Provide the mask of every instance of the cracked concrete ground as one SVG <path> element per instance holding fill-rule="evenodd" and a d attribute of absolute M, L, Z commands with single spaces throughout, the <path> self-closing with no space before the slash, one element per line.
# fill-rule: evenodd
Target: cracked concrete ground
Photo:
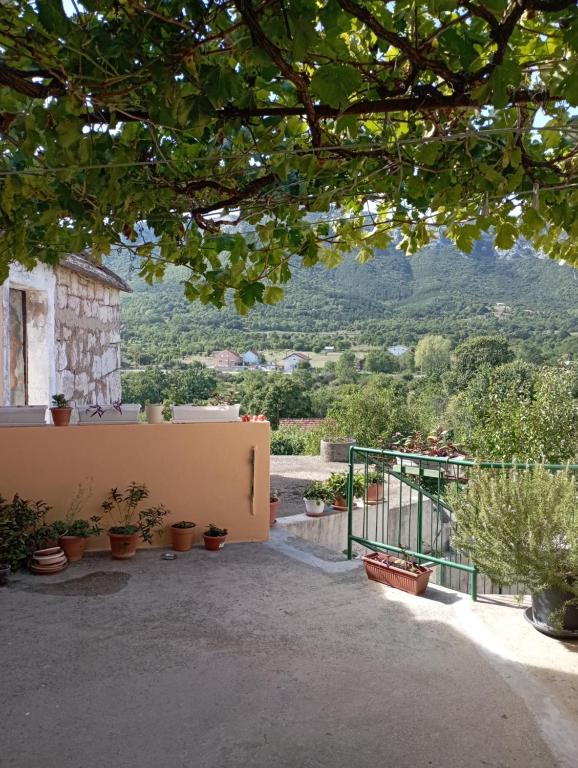
<path fill-rule="evenodd" d="M 160 560 L 160 551 L 140 551 L 133 561 L 122 562 L 95 555 L 51 578 L 19 574 L 0 593 L 0 692 L 0 762 L 3 768 L 159 768 L 247 768 L 351 768 L 362 765 L 429 767 L 567 768 L 578 763 L 578 748 L 573 752 L 577 729 L 571 712 L 535 672 L 532 658 L 517 659 L 477 641 L 483 624 L 489 632 L 491 623 L 476 617 L 459 595 L 433 588 L 425 598 L 414 598 L 367 581 L 360 564 L 323 559 L 321 551 L 274 533 L 269 544 L 231 544 L 216 554 L 197 548 L 171 562 Z M 558 672 L 560 684 L 576 685 L 578 668 Z M 520 617 L 511 627 L 526 627 Z"/>

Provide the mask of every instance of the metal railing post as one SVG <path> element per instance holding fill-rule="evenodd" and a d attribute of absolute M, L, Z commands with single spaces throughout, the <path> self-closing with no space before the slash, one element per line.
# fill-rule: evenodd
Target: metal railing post
<path fill-rule="evenodd" d="M 472 600 L 477 602 L 477 588 L 478 570 L 475 566 L 471 573 L 470 580 L 471 578 L 471 586 L 470 591 Z"/>
<path fill-rule="evenodd" d="M 423 550 L 423 533 L 422 529 L 423 523 L 423 493 L 420 486 L 420 489 L 418 490 L 417 513 L 417 521 L 416 544 L 416 551 L 421 553 Z"/>
<path fill-rule="evenodd" d="M 353 508 L 353 478 L 354 468 L 353 453 L 354 449 L 352 445 L 349 449 L 349 470 L 347 490 L 347 503 L 348 525 L 347 556 L 348 560 L 352 559 L 352 543 L 353 522 L 352 518 Z"/>

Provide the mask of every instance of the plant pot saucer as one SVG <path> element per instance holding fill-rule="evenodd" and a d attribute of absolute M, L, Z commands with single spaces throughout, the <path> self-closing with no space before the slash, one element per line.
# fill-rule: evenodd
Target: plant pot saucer
<path fill-rule="evenodd" d="M 346 506 L 332 505 L 332 509 L 336 511 L 343 512 L 348 511 L 348 507 Z"/>
<path fill-rule="evenodd" d="M 557 630 L 550 626 L 534 620 L 532 607 L 528 607 L 524 612 L 524 617 L 536 630 L 550 637 L 558 639 L 574 639 L 578 640 L 578 630 Z"/>

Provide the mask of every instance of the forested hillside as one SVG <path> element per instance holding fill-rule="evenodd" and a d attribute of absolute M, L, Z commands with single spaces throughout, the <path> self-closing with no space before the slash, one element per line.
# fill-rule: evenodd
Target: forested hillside
<path fill-rule="evenodd" d="M 407 258 L 393 247 L 376 253 L 375 261 L 362 265 L 352 256 L 334 270 L 318 267 L 296 271 L 283 301 L 275 306 L 259 306 L 246 318 L 239 317 L 233 307 L 220 310 L 185 300 L 180 282 L 185 274 L 172 267 L 162 283 L 149 287 L 119 254 L 110 258 L 109 265 L 128 279 L 135 292 L 123 298 L 123 330 L 125 359 L 130 363 L 166 362 L 172 358 L 194 354 L 205 354 L 221 346 L 316 349 L 327 343 L 345 349 L 349 344 L 386 345 L 397 343 L 412 345 L 425 333 L 440 333 L 456 342 L 474 334 L 501 333 L 545 358 L 554 354 L 577 356 L 578 338 L 570 335 L 578 331 L 578 270 L 538 257 L 522 242 L 506 253 L 496 251 L 489 237 L 477 242 L 470 256 L 458 251 L 444 239 Z M 507 307 L 495 309 L 497 303 Z"/>

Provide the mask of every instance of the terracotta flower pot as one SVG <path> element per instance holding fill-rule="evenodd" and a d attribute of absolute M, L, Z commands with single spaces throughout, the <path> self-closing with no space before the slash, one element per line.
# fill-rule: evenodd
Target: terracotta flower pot
<path fill-rule="evenodd" d="M 332 509 L 340 511 L 347 511 L 347 500 L 344 496 L 336 495 L 332 504 Z"/>
<path fill-rule="evenodd" d="M 112 559 L 129 559 L 135 556 L 136 552 L 138 537 L 138 533 L 128 534 L 117 534 L 109 532 L 109 537 L 111 548 Z"/>
<path fill-rule="evenodd" d="M 51 413 L 54 426 L 68 426 L 69 424 L 72 412 L 72 407 L 67 407 L 65 408 L 50 408 Z"/>
<path fill-rule="evenodd" d="M 60 536 L 58 541 L 60 546 L 64 551 L 70 563 L 82 560 L 86 545 L 86 538 L 79 536 L 65 536 Z"/>
<path fill-rule="evenodd" d="M 210 536 L 206 534 L 203 534 L 205 547 L 208 550 L 213 551 L 217 551 L 222 548 L 227 536 Z"/>
<path fill-rule="evenodd" d="M 190 550 L 193 542 L 195 525 L 193 523 L 193 526 L 184 528 L 177 527 L 173 524 L 170 528 L 171 538 L 171 548 L 175 551 L 184 552 Z"/>
<path fill-rule="evenodd" d="M 280 499 L 277 497 L 270 497 L 270 528 L 276 523 L 277 512 L 280 504 Z"/>
<path fill-rule="evenodd" d="M 367 494 L 366 498 L 368 504 L 373 505 L 378 503 L 382 501 L 384 497 L 384 487 L 382 483 L 369 483 L 367 486 Z"/>

